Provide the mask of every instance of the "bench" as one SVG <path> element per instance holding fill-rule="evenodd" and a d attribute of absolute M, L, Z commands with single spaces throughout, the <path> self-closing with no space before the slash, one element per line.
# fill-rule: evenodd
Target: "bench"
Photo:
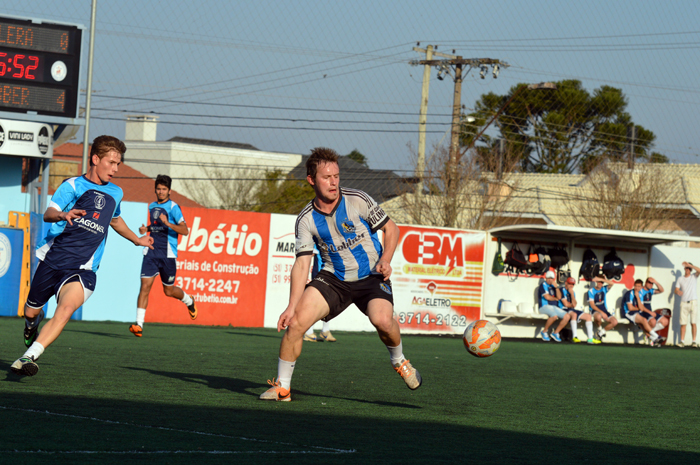
<path fill-rule="evenodd" d="M 495 318 L 499 324 L 513 318 L 533 320 L 545 320 L 549 318 L 546 314 L 541 314 L 535 309 L 533 305 L 523 302 L 519 303 L 516 307 L 515 303 L 509 301 L 501 300 L 496 313 L 484 313 L 485 317 Z M 626 318 L 618 316 L 616 311 L 615 316 L 618 320 L 618 325 L 626 325 L 631 324 Z"/>

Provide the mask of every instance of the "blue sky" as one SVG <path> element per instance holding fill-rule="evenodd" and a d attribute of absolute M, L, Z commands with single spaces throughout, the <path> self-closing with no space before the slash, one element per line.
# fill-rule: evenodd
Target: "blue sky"
<path fill-rule="evenodd" d="M 438 45 L 440 51 L 470 58 L 496 58 L 512 64 L 496 78 L 480 79 L 474 71 L 464 78 L 461 103 L 469 109 L 484 92 L 506 93 L 515 83 L 579 79 L 590 92 L 604 84 L 624 89 L 633 120 L 656 133 L 656 150 L 681 163 L 700 163 L 696 124 L 699 117 L 700 2 L 684 1 L 474 1 L 406 1 L 292 2 L 272 1 L 238 2 L 211 0 L 191 2 L 99 0 L 97 16 L 93 110 L 90 138 L 106 132 L 123 138 L 125 114 L 152 112 L 161 116 L 157 139 L 179 136 L 249 143 L 263 150 L 306 154 L 314 146 L 329 146 L 344 154 L 356 148 L 369 157 L 371 166 L 407 173 L 412 170 L 412 151 L 406 144 L 416 147 L 422 68 L 408 64 L 422 57 L 411 49 L 417 43 Z M 0 2 L 2 13 L 90 25 L 90 0 L 58 2 L 40 1 Z M 428 146 L 447 141 L 454 85 L 450 79 L 438 81 L 433 70 L 430 87 Z"/>

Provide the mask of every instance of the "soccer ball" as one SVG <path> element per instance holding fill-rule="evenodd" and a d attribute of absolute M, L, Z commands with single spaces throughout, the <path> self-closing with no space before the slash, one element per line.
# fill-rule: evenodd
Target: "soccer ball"
<path fill-rule="evenodd" d="M 494 354 L 500 346 L 501 339 L 501 335 L 496 325 L 486 320 L 478 320 L 471 323 L 464 332 L 463 341 L 466 348 L 469 353 L 477 357 L 488 357 Z"/>

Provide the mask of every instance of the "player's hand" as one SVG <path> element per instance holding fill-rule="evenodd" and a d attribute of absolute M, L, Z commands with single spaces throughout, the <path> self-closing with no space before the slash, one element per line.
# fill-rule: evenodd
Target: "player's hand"
<path fill-rule="evenodd" d="M 384 279 L 384 281 L 387 281 L 390 277 L 392 273 L 392 269 L 390 264 L 388 261 L 380 259 L 375 267 L 375 270 L 383 275 Z"/>
<path fill-rule="evenodd" d="M 654 283 L 656 283 L 656 280 L 654 278 L 650 277 L 647 278 L 649 282 Z"/>
<path fill-rule="evenodd" d="M 139 227 L 139 233 L 143 235 L 147 233 L 148 229 L 147 228 L 143 223 L 141 227 Z"/>
<path fill-rule="evenodd" d="M 154 241 L 152 237 L 150 236 L 142 236 L 138 238 L 136 246 L 141 246 L 148 247 L 153 250 L 154 249 L 153 245 L 152 245 Z"/>
<path fill-rule="evenodd" d="M 280 316 L 278 321 L 277 328 L 278 332 L 288 327 L 295 313 L 294 308 L 288 307 Z"/>
<path fill-rule="evenodd" d="M 169 226 L 168 217 L 163 213 L 161 213 L 159 217 L 159 219 L 165 226 Z"/>
<path fill-rule="evenodd" d="M 84 216 L 88 213 L 84 210 L 73 209 L 68 212 L 61 212 L 65 214 L 62 215 L 63 221 L 67 221 L 70 225 L 74 225 L 73 224 L 72 220 Z"/>

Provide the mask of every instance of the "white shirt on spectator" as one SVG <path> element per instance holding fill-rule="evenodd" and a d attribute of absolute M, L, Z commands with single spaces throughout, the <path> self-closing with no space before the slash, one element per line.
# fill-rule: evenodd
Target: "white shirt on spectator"
<path fill-rule="evenodd" d="M 695 300 L 697 300 L 697 273 L 692 273 L 687 277 L 683 276 L 679 277 L 677 281 L 676 288 L 682 290 L 681 301 L 685 302 Z"/>

